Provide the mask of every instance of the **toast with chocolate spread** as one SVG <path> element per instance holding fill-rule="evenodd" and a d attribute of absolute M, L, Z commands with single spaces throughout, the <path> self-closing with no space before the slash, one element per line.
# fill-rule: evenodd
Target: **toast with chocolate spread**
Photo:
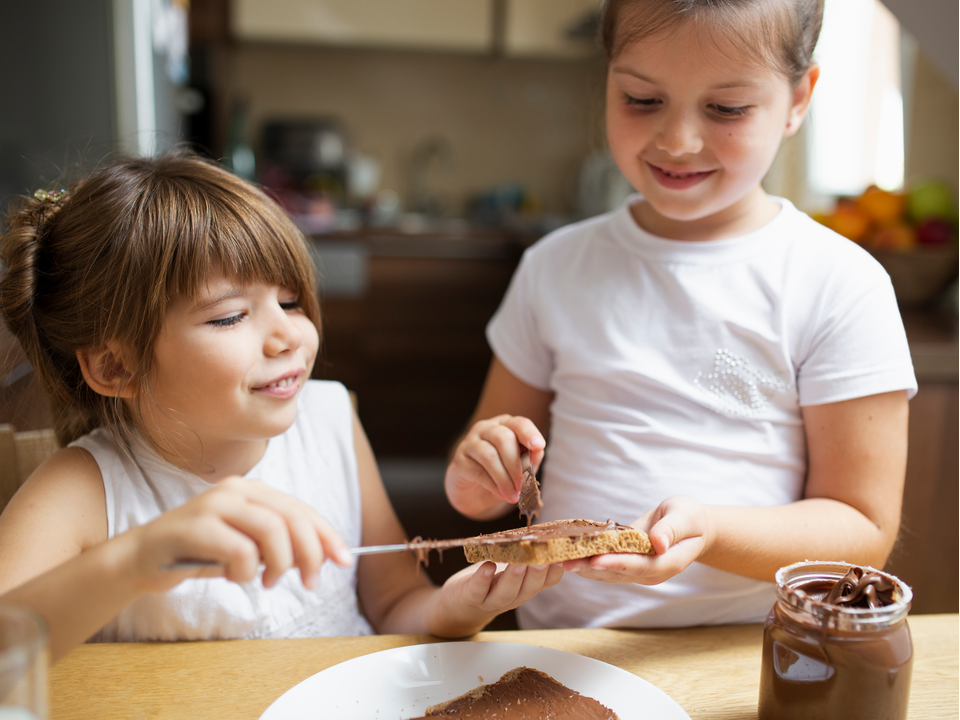
<path fill-rule="evenodd" d="M 581 519 L 553 521 L 472 538 L 463 542 L 467 562 L 473 563 L 488 560 L 519 565 L 542 565 L 610 553 L 627 553 L 652 554 L 653 550 L 647 534 L 642 531 L 610 521 L 605 523 Z"/>
<path fill-rule="evenodd" d="M 587 720 L 620 720 L 615 713 L 594 699 L 582 695 L 560 683 L 549 675 L 538 670 L 525 667 L 519 667 L 507 672 L 496 682 L 480 686 L 449 701 L 428 707 L 425 718 L 437 717 L 446 718 L 498 718 L 502 720 L 532 720 L 536 718 L 545 718 Z"/>

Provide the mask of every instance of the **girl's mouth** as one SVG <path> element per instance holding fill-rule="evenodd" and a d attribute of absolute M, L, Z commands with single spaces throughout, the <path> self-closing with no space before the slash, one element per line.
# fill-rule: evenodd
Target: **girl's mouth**
<path fill-rule="evenodd" d="M 294 397 L 300 388 L 300 379 L 299 374 L 296 375 L 286 376 L 270 383 L 259 387 L 253 388 L 253 392 L 267 395 L 281 399 L 288 399 Z"/>
<path fill-rule="evenodd" d="M 714 173 L 714 170 L 700 171 L 688 171 L 668 170 L 657 166 L 647 162 L 647 164 L 658 183 L 668 189 L 681 190 L 686 189 L 698 184 Z"/>

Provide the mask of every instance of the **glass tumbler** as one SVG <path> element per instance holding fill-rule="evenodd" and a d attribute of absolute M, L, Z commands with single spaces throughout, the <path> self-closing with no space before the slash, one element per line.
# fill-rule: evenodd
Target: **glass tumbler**
<path fill-rule="evenodd" d="M 47 674 L 48 662 L 48 642 L 46 625 L 40 616 L 24 607 L 0 604 L 0 720 L 48 720 Z"/>

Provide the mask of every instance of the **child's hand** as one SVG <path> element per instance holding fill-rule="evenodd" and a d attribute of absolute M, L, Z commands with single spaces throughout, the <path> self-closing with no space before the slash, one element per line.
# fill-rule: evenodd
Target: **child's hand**
<path fill-rule="evenodd" d="M 609 554 L 569 561 L 561 563 L 565 571 L 575 573 L 584 577 L 611 583 L 637 583 L 645 585 L 656 585 L 680 573 L 699 557 L 709 545 L 712 534 L 706 508 L 695 498 L 688 496 L 674 496 L 665 500 L 655 509 L 647 513 L 631 525 L 648 533 L 655 555 L 625 554 Z"/>
<path fill-rule="evenodd" d="M 353 562 L 344 542 L 328 523 L 314 510 L 291 496 L 270 488 L 255 480 L 231 478 L 150 522 L 124 533 L 127 543 L 132 543 L 136 575 L 143 590 L 161 592 L 170 589 L 186 578 L 222 576 L 237 583 L 253 580 L 264 564 L 262 581 L 265 587 L 272 587 L 286 570 L 297 566 L 306 588 L 316 587 L 320 565 L 329 558 L 343 567 Z M 172 571 L 159 569 L 162 565 L 184 559 L 213 560 L 223 565 Z"/>
<path fill-rule="evenodd" d="M 546 441 L 531 420 L 523 417 L 507 415 L 502 415 L 477 422 L 458 445 L 445 475 L 445 489 L 451 504 L 464 515 L 477 519 L 485 519 L 504 514 L 504 503 L 513 504 L 518 502 L 523 476 L 520 456 L 524 448 L 529 449 L 531 466 L 535 473 L 543 458 Z"/>
<path fill-rule="evenodd" d="M 440 617 L 435 619 L 434 626 L 443 626 L 443 636 L 466 636 L 480 631 L 484 626 L 501 613 L 521 605 L 544 589 L 557 585 L 564 572 L 558 565 L 534 566 L 504 565 L 487 561 L 468 567 L 449 578 L 440 590 L 439 609 Z"/>

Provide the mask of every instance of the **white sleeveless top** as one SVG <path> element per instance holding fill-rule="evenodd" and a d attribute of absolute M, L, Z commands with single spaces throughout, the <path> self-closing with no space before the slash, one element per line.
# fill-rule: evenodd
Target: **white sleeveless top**
<path fill-rule="evenodd" d="M 273 588 L 265 590 L 259 578 L 241 585 L 219 578 L 186 580 L 168 592 L 142 595 L 90 639 L 94 642 L 195 640 L 368 635 L 374 631 L 360 612 L 356 592 L 356 565 L 345 569 L 326 561 L 322 566 L 317 590 L 305 589 L 296 570 L 288 570 Z M 348 394 L 339 382 L 308 381 L 298 397 L 298 412 L 294 424 L 280 436 L 270 439 L 264 456 L 245 476 L 289 494 L 313 507 L 332 525 L 350 547 L 361 544 L 361 503 L 352 427 L 352 411 Z M 163 512 L 180 505 L 213 486 L 197 476 L 173 466 L 151 451 L 119 439 L 102 427 L 70 444 L 90 451 L 98 464 L 104 481 L 109 538 L 153 520 Z"/>

